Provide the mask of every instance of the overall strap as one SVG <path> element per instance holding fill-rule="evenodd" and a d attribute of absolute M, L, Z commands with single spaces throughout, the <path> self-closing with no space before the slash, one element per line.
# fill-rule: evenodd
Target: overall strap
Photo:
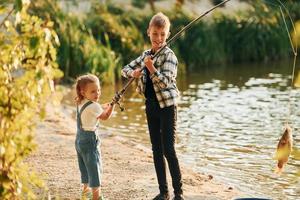
<path fill-rule="evenodd" d="M 82 129 L 81 117 L 81 113 L 83 112 L 86 107 L 93 103 L 94 102 L 90 101 L 87 102 L 81 107 L 80 112 L 78 106 L 77 107 L 77 124 L 79 125 L 77 125 L 79 129 Z"/>

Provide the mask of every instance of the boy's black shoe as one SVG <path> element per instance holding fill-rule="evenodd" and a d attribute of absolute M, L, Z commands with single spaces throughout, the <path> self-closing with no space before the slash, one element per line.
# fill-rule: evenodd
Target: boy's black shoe
<path fill-rule="evenodd" d="M 176 194 L 173 199 L 174 200 L 184 200 L 184 198 L 182 194 Z"/>
<path fill-rule="evenodd" d="M 168 193 L 160 194 L 162 193 L 159 194 L 152 199 L 155 200 L 169 200 L 170 198 L 169 194 Z"/>

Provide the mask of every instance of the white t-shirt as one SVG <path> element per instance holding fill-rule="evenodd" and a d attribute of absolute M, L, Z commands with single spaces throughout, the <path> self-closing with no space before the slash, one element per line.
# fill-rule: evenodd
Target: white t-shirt
<path fill-rule="evenodd" d="M 86 131 L 95 131 L 97 128 L 98 121 L 97 117 L 98 117 L 102 114 L 103 110 L 103 109 L 100 104 L 96 102 L 91 102 L 93 103 L 89 105 L 85 108 L 81 114 L 81 119 L 82 129 Z M 83 100 L 81 104 L 78 106 L 79 110 L 80 112 L 80 110 L 84 104 L 88 102 L 88 100 Z"/>

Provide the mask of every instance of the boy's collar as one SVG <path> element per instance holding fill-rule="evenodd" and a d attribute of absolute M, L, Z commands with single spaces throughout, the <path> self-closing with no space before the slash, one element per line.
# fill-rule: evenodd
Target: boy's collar
<path fill-rule="evenodd" d="M 149 51 L 150 55 L 154 55 L 158 50 L 159 52 L 159 48 L 157 51 L 154 51 L 151 47 L 151 49 L 149 49 L 148 53 Z M 160 53 L 160 54 L 164 52 L 168 47 L 167 45 L 165 48 L 164 46 L 164 48 Z"/>

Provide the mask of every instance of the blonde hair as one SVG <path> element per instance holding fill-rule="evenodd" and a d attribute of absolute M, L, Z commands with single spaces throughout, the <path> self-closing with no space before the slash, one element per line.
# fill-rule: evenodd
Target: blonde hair
<path fill-rule="evenodd" d="M 95 83 L 100 85 L 100 81 L 99 81 L 98 77 L 92 74 L 85 74 L 87 75 L 82 75 L 77 78 L 76 81 L 76 95 L 75 100 L 77 104 L 80 104 L 84 98 L 84 97 L 81 92 L 81 91 L 85 89 L 86 85 L 90 83 Z"/>
<path fill-rule="evenodd" d="M 149 23 L 149 28 L 153 26 L 161 28 L 163 27 L 167 27 L 170 28 L 170 21 L 168 17 L 161 12 L 158 12 L 158 13 L 154 15 L 151 19 Z"/>

